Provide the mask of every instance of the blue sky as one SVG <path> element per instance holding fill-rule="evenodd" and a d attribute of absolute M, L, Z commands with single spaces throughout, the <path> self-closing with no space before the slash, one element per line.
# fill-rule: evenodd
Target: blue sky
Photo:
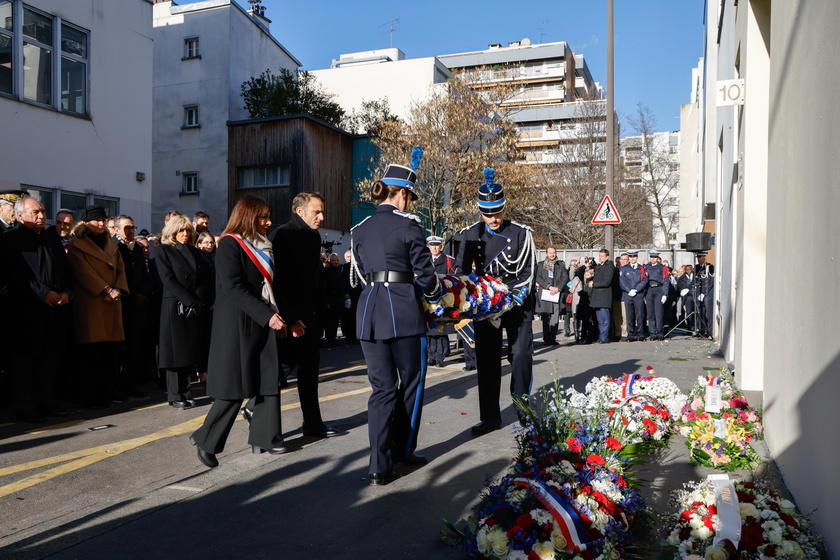
<path fill-rule="evenodd" d="M 263 0 L 272 33 L 301 63 L 304 70 L 327 68 L 341 54 L 389 47 L 393 36 L 393 46 L 402 50 L 408 59 L 486 49 L 489 43 L 507 43 L 528 37 L 533 43 L 567 41 L 574 52 L 583 54 L 594 78 L 606 88 L 606 22 L 607 0 L 581 0 L 574 2 L 531 0 L 522 2 L 491 0 L 480 2 L 458 0 L 382 1 L 315 0 L 311 1 Z M 679 130 L 679 105 L 689 101 L 692 71 L 703 53 L 704 0 L 615 0 L 615 106 L 623 123 L 622 135 L 632 134 L 624 117 L 635 112 L 639 101 L 651 108 L 657 120 L 657 130 Z M 387 22 L 400 18 L 391 37 Z M 247 9 L 248 0 L 235 0 Z"/>

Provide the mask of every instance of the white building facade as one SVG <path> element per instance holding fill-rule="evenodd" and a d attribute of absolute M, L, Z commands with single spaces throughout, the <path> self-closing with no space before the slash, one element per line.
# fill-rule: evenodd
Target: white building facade
<path fill-rule="evenodd" d="M 152 195 L 152 24 L 152 4 L 147 0 L 104 2 L 97 0 L 0 0 L 0 115 L 4 140 L 0 158 L 0 189 L 24 189 L 44 203 L 50 223 L 60 207 L 77 211 L 91 204 L 102 204 L 112 214 L 130 214 L 142 228 L 149 223 Z"/>
<path fill-rule="evenodd" d="M 814 514 L 814 530 L 826 538 L 830 558 L 838 558 L 840 542 L 832 514 L 840 487 L 834 468 L 840 459 L 840 447 L 834 444 L 840 411 L 836 405 L 840 392 L 840 223 L 836 216 L 840 203 L 837 185 L 840 138 L 840 115 L 835 106 L 840 77 L 831 71 L 840 55 L 835 23 L 840 19 L 840 4 L 833 2 L 750 0 L 707 1 L 706 49 L 699 71 L 697 95 L 682 113 L 689 121 L 697 111 L 697 143 L 685 147 L 697 153 L 697 193 L 687 202 L 704 211 L 693 225 L 698 232 L 714 217 L 716 240 L 716 336 L 726 359 L 732 363 L 741 387 L 763 392 L 765 439 L 786 484 L 801 511 Z M 722 81 L 743 80 L 743 103 L 721 96 Z"/>
<path fill-rule="evenodd" d="M 227 174 L 228 135 L 227 122 L 248 119 L 241 93 L 241 84 L 267 70 L 276 75 L 284 68 L 295 74 L 301 63 L 269 32 L 270 21 L 260 14 L 250 13 L 232 0 L 209 0 L 180 6 L 172 2 L 157 2 L 154 7 L 154 130 L 153 153 L 154 198 L 152 213 L 155 232 L 162 228 L 164 215 L 173 209 L 190 217 L 199 210 L 209 213 L 212 233 L 221 232 L 229 214 Z"/>

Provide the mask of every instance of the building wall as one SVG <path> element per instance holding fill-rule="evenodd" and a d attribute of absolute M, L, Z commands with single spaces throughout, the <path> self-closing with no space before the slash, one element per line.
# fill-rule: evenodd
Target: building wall
<path fill-rule="evenodd" d="M 154 101 L 154 173 L 156 182 L 153 213 L 155 229 L 162 228 L 164 214 L 176 209 L 188 216 L 201 209 L 211 215 L 211 231 L 217 233 L 223 228 L 229 214 L 227 175 L 227 122 L 247 117 L 240 92 L 242 83 L 266 70 L 278 75 L 280 67 L 295 71 L 300 63 L 237 4 L 227 0 L 212 0 L 201 4 L 177 6 L 167 1 L 154 6 L 155 64 Z M 183 173 L 199 172 L 199 194 L 182 194 Z M 200 127 L 184 129 L 184 105 L 198 105 Z M 184 60 L 184 40 L 189 37 L 199 37 L 200 58 Z"/>
<path fill-rule="evenodd" d="M 768 0 L 708 1 L 705 99 L 700 108 L 706 127 L 700 158 L 705 193 L 716 190 L 718 287 L 721 315 L 720 343 L 743 388 L 762 390 L 766 443 L 801 511 L 813 514 L 814 530 L 826 539 L 830 558 L 838 558 L 840 535 L 834 530 L 833 507 L 840 490 L 834 467 L 840 459 L 840 449 L 834 442 L 840 415 L 836 402 L 840 393 L 840 224 L 836 217 L 840 196 L 835 184 L 840 168 L 836 147 L 840 144 L 840 115 L 835 109 L 840 77 L 824 69 L 833 67 L 840 54 L 834 23 L 840 19 L 840 3 Z M 718 79 L 744 78 L 746 98 L 742 107 L 715 107 L 709 94 Z"/>
<path fill-rule="evenodd" d="M 327 92 L 336 96 L 335 100 L 348 113 L 359 109 L 364 101 L 372 101 L 387 98 L 391 113 L 403 119 L 407 118 L 412 105 L 427 100 L 433 91 L 434 84 L 444 83 L 451 77 L 451 73 L 433 57 L 368 64 L 352 64 L 335 68 L 310 71 Z"/>
<path fill-rule="evenodd" d="M 133 216 L 140 227 L 148 225 L 152 198 L 151 117 L 152 51 L 151 4 L 146 0 L 129 0 L 118 2 L 100 2 L 96 0 L 27 0 L 27 5 L 65 20 L 89 32 L 89 119 L 72 116 L 0 96 L 0 120 L 5 141 L 0 159 L 0 189 L 18 188 L 22 185 L 117 198 L 119 211 Z M 145 173 L 145 182 L 136 181 L 136 172 Z"/>

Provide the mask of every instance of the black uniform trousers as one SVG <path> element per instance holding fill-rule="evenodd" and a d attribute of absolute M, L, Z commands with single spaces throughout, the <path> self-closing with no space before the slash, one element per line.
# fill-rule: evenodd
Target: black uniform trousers
<path fill-rule="evenodd" d="M 667 295 L 667 285 L 663 284 L 662 285 L 649 287 L 645 295 L 645 302 L 647 313 L 648 329 L 650 336 L 662 336 L 664 327 L 664 305 L 661 300 L 662 295 Z"/>
<path fill-rule="evenodd" d="M 502 328 L 506 330 L 508 343 L 508 359 L 512 366 L 510 390 L 512 395 L 529 395 L 532 383 L 533 347 L 532 314 L 517 306 L 503 314 L 501 328 L 496 328 L 490 321 L 475 321 L 476 355 L 477 375 L 479 398 L 480 420 L 486 423 L 494 423 L 502 420 L 499 401 L 501 388 L 502 364 Z"/>
<path fill-rule="evenodd" d="M 449 339 L 447 334 L 427 334 L 428 352 L 428 359 L 430 363 L 434 363 L 438 361 L 444 361 L 447 355 L 449 348 Z"/>
<path fill-rule="evenodd" d="M 625 300 L 625 307 L 627 318 L 627 330 L 628 338 L 644 338 L 645 334 L 644 328 L 645 318 L 645 293 L 638 293 L 632 297 L 627 296 Z"/>
<path fill-rule="evenodd" d="M 290 361 L 297 366 L 297 385 L 304 427 L 319 427 L 323 422 L 320 410 L 318 391 L 320 360 L 320 333 L 317 328 L 312 328 L 308 325 L 303 337 L 295 338 L 291 337 L 278 341 L 279 346 L 278 350 L 281 356 L 287 353 L 291 354 Z"/>
<path fill-rule="evenodd" d="M 206 452 L 214 454 L 222 452 L 230 432 L 239 412 L 242 400 L 228 400 L 216 399 L 206 417 L 203 425 L 191 435 L 196 445 Z M 269 449 L 280 446 L 283 442 L 280 417 L 280 400 L 279 395 L 253 397 L 254 404 L 253 415 L 250 424 L 248 443 L 253 446 Z"/>
<path fill-rule="evenodd" d="M 372 391 L 368 404 L 368 425 L 371 453 L 369 473 L 389 473 L 394 461 L 411 455 L 416 448 L 422 409 L 426 370 L 426 334 L 385 340 L 360 341 L 367 364 L 368 375 Z"/>

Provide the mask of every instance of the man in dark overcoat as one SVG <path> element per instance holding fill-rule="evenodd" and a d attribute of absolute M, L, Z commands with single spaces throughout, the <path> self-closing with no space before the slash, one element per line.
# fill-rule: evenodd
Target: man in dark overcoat
<path fill-rule="evenodd" d="M 611 315 L 612 300 L 613 294 L 612 286 L 615 276 L 615 267 L 606 248 L 602 248 L 599 253 L 599 263 L 596 267 L 593 278 L 588 282 L 592 290 L 590 305 L 595 310 L 599 331 L 599 337 L 596 343 L 610 343 Z"/>
<path fill-rule="evenodd" d="M 45 420 L 44 415 L 67 416 L 66 412 L 55 406 L 53 391 L 58 365 L 58 358 L 64 350 L 65 332 L 70 321 L 68 304 L 71 298 L 70 286 L 70 272 L 65 251 L 58 238 L 45 235 L 46 218 L 43 205 L 34 198 L 24 198 L 15 203 L 15 213 L 19 226 L 0 237 L 0 251 L 4 267 L 8 267 L 10 316 L 14 318 L 14 327 L 8 329 L 4 336 L 13 348 L 12 361 L 14 402 L 17 416 L 21 421 L 40 422 Z"/>
<path fill-rule="evenodd" d="M 275 294 L 281 314 L 287 324 L 292 325 L 300 321 L 305 327 L 304 336 L 287 339 L 282 342 L 282 351 L 291 353 L 292 360 L 297 366 L 297 382 L 303 420 L 303 432 L 306 436 L 323 438 L 339 435 L 339 431 L 326 425 L 322 419 L 318 397 L 318 379 L 320 363 L 320 351 L 321 313 L 326 305 L 326 292 L 324 280 L 324 271 L 320 258 L 321 239 L 318 231 L 324 219 L 324 199 L 318 192 L 302 192 L 295 197 L 292 204 L 292 216 L 290 220 L 273 231 L 269 236 L 273 246 L 276 263 Z"/>

